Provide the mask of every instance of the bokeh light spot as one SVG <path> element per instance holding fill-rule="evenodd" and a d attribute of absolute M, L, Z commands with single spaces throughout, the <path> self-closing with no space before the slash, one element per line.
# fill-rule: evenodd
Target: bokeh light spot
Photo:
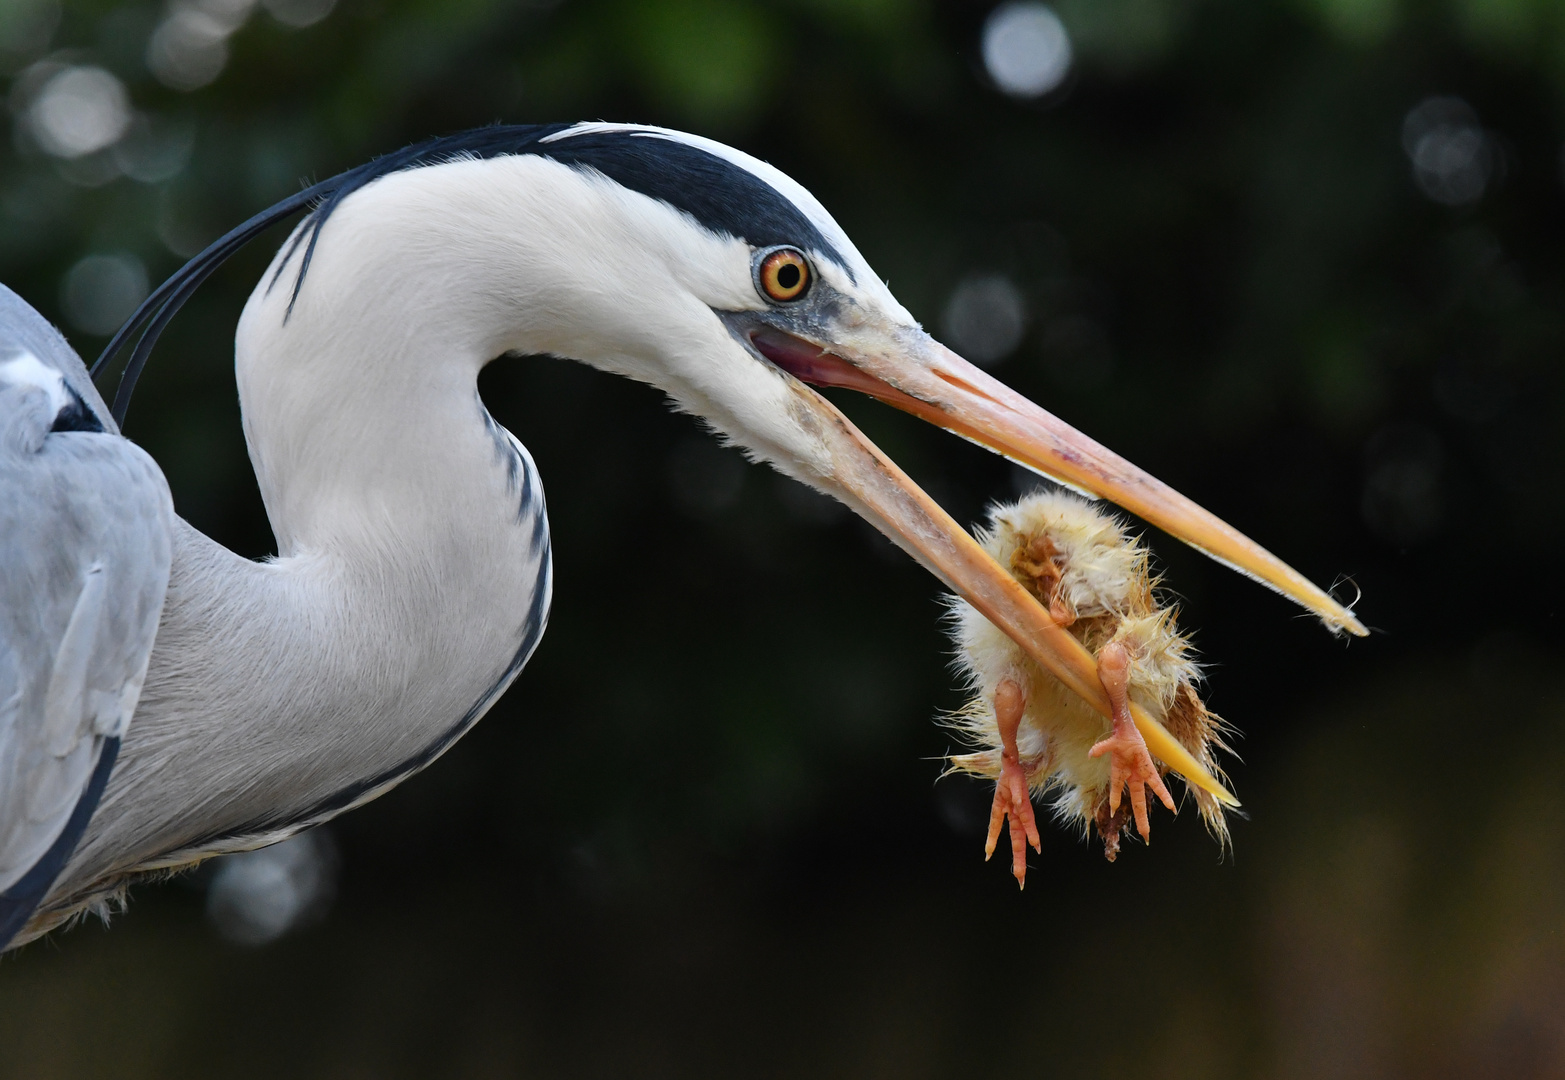
<path fill-rule="evenodd" d="M 221 936 L 237 944 L 255 946 L 265 944 L 323 917 L 335 894 L 337 862 L 335 850 L 325 835 L 317 829 L 259 850 L 225 856 L 218 860 L 208 890 L 206 908 L 208 918 Z"/>
<path fill-rule="evenodd" d="M 986 70 L 997 87 L 1006 94 L 1021 98 L 1039 97 L 1058 87 L 1064 80 L 1072 64 L 1073 52 L 1069 36 L 1062 22 L 1047 4 L 1032 2 L 1014 2 L 1000 5 L 987 17 L 982 34 L 982 54 Z"/>
<path fill-rule="evenodd" d="M 114 75 L 103 68 L 92 66 L 73 66 L 64 68 L 48 78 L 38 90 L 27 110 L 27 122 L 32 135 L 42 149 L 53 156 L 69 160 L 88 155 L 113 145 L 125 132 L 131 121 L 129 97 L 123 83 Z"/>
<path fill-rule="evenodd" d="M 1412 164 L 1414 180 L 1425 195 L 1434 201 L 1449 206 L 1469 205 L 1482 197 L 1492 177 L 1496 160 L 1493 147 L 1471 106 L 1459 97 L 1433 96 L 1419 103 L 1405 117 L 1402 130 L 1402 145 Z"/>
<path fill-rule="evenodd" d="M 288 27 L 298 29 L 313 25 L 325 19 L 336 6 L 336 0 L 262 0 L 263 5 L 271 16 L 277 21 Z"/>
<path fill-rule="evenodd" d="M 942 315 L 942 329 L 947 344 L 975 364 L 988 366 L 998 363 L 1014 352 L 1021 342 L 1026 328 L 1027 316 L 1025 301 L 1018 287 L 1004 274 L 983 274 L 971 276 L 959 283 L 947 302 Z"/>
<path fill-rule="evenodd" d="M 160 82 L 176 90 L 189 91 L 208 85 L 217 79 L 226 65 L 229 57 L 228 38 L 246 22 L 256 4 L 255 0 L 185 0 L 171 5 L 168 15 L 158 26 L 149 39 L 145 57 L 148 68 Z"/>
<path fill-rule="evenodd" d="M 129 253 L 115 252 L 90 255 L 78 261 L 67 273 L 62 284 L 61 303 L 71 324 L 82 332 L 103 336 L 112 334 L 149 293 L 148 273 L 141 261 Z"/>

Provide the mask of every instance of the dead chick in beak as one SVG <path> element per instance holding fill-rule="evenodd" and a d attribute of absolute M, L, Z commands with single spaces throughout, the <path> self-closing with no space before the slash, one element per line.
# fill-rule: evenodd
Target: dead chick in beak
<path fill-rule="evenodd" d="M 1107 860 L 1116 859 L 1121 835 L 1133 820 L 1143 840 L 1150 840 L 1147 788 L 1171 811 L 1177 809 L 1165 782 L 1169 767 L 1153 758 L 1131 718 L 1130 701 L 1144 708 L 1210 773 L 1221 780 L 1214 753 L 1226 749 L 1223 721 L 1207 710 L 1194 689 L 1201 677 L 1187 638 L 1175 626 L 1175 610 L 1159 604 L 1148 552 L 1121 521 L 1070 493 L 1041 492 L 1010 505 L 995 505 L 977 539 L 1094 657 L 1114 714 L 1112 723 L 1033 660 L 965 600 L 953 599 L 951 607 L 960 668 L 977 696 L 950 720 L 977 752 L 951 756 L 951 769 L 996 779 L 985 859 L 993 854 L 1002 822 L 1009 818 L 1013 875 L 1025 885 L 1027 842 L 1041 850 L 1031 798 L 1051 794 L 1055 816 L 1101 835 Z M 1227 829 L 1222 801 L 1196 784 L 1186 785 L 1210 831 L 1226 845 Z"/>

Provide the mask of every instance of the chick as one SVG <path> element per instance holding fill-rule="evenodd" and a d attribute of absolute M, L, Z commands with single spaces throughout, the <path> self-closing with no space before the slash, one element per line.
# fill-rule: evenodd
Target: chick
<path fill-rule="evenodd" d="M 950 768 L 997 780 L 985 856 L 993 855 L 1002 822 L 1009 818 L 1013 875 L 1025 886 L 1025 843 L 1042 850 L 1030 798 L 1049 795 L 1057 818 L 1077 824 L 1087 836 L 1095 826 L 1112 863 L 1132 819 L 1145 842 L 1151 837 L 1146 792 L 1148 786 L 1171 812 L 1177 808 L 1164 780 L 1168 766 L 1153 759 L 1130 716 L 1132 700 L 1160 723 L 1211 775 L 1220 778 L 1215 751 L 1226 750 L 1224 721 L 1207 710 L 1194 688 L 1201 676 L 1187 638 L 1176 629 L 1174 609 L 1160 605 L 1148 552 L 1119 520 L 1078 497 L 1060 492 L 1039 492 L 1013 504 L 992 507 L 987 528 L 976 531 L 979 542 L 1094 656 L 1115 717 L 1110 722 L 1025 654 L 1014 642 L 961 598 L 952 600 L 951 613 L 959 666 L 976 697 L 949 719 L 976 752 L 951 756 Z M 1191 783 L 1188 789 L 1210 831 L 1225 847 L 1228 837 L 1223 805 L 1213 794 Z M 1128 787 L 1129 807 L 1120 797 Z"/>

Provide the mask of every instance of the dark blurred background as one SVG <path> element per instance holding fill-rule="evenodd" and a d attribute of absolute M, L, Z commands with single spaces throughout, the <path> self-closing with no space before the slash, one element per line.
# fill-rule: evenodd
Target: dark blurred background
<path fill-rule="evenodd" d="M 1565 313 L 1565 6 L 1552 0 L 1101 0 L 993 5 L 945 0 L 579 0 L 0 0 L 0 56 L 11 136 L 0 149 L 0 277 L 60 325 L 89 360 L 148 287 L 229 226 L 316 179 L 417 139 L 486 123 L 605 118 L 661 123 L 718 137 L 775 163 L 815 191 L 914 314 L 959 352 L 1190 495 L 1357 605 L 1375 636 L 1345 644 L 1271 594 L 1160 535 L 1150 537 L 1210 666 L 1209 702 L 1245 733 L 1229 770 L 1247 812 L 1225 861 L 1192 814 L 1155 818 L 1156 851 L 1133 844 L 1113 866 L 1077 837 L 1050 828 L 1024 894 L 980 853 L 988 790 L 939 773 L 950 739 L 933 717 L 958 703 L 935 582 L 850 514 L 720 447 L 651 391 L 559 360 L 494 364 L 481 383 L 489 407 L 534 453 L 549 491 L 557 555 L 556 612 L 534 661 L 482 724 L 422 776 L 306 838 L 138 890 L 111 930 L 87 923 L 0 961 L 0 1077 L 842 1076 L 1565 1077 L 1565 819 L 1554 768 L 1565 764 L 1560 620 Z M 180 514 L 243 554 L 273 547 L 244 450 L 231 371 L 232 326 L 280 233 L 233 261 L 187 306 L 152 361 L 126 428 L 167 470 Z M 841 404 L 961 521 L 1032 483 L 998 458 L 868 401 Z"/>

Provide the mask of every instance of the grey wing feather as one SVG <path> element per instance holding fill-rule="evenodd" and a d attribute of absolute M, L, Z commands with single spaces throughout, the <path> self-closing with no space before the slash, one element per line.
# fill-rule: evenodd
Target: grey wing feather
<path fill-rule="evenodd" d="M 120 433 L 111 412 L 98 392 L 84 364 L 57 329 L 13 291 L 0 284 L 0 349 L 9 352 L 28 352 L 61 373 L 66 383 L 82 400 L 105 431 L 111 434 Z"/>
<path fill-rule="evenodd" d="M 174 512 L 166 481 L 149 455 L 118 435 L 80 360 L 52 327 L 11 293 L 0 286 L 0 923 L 7 923 L 5 901 L 20 902 L 13 885 L 32 893 L 44 862 L 64 860 L 62 836 L 87 792 L 105 748 L 123 734 L 137 705 L 168 585 Z M 105 430 L 57 430 L 60 394 L 40 374 L 55 373 Z M 24 367 L 6 364 L 15 357 L 31 357 Z M 0 949 L 9 936 L 0 925 Z"/>

